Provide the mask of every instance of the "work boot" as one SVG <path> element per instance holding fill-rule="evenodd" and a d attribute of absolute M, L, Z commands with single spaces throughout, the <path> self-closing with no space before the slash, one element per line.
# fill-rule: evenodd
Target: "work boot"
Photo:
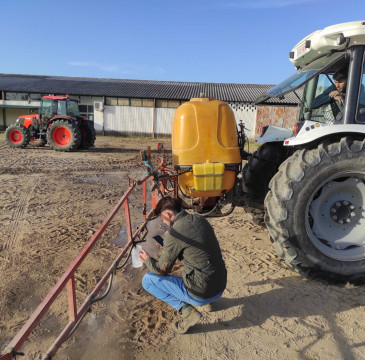
<path fill-rule="evenodd" d="M 181 318 L 178 322 L 173 323 L 171 327 L 174 332 L 178 334 L 185 334 L 191 326 L 195 325 L 201 319 L 201 315 L 194 307 L 189 304 L 185 304 L 182 309 L 181 312 Z"/>

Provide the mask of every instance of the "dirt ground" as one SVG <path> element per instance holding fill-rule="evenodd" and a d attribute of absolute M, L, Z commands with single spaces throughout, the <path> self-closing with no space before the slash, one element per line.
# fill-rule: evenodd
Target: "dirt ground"
<path fill-rule="evenodd" d="M 168 326 L 178 315 L 166 305 L 148 295 L 141 287 L 140 281 L 146 269 L 132 267 L 130 261 L 125 269 L 117 273 L 111 292 L 104 300 L 96 303 L 73 335 L 58 351 L 55 358 L 64 360 L 103 359 L 111 360 L 130 359 L 142 360 L 261 359 L 365 359 L 365 286 L 337 286 L 306 280 L 289 269 L 273 250 L 265 228 L 252 222 L 252 214 L 238 207 L 229 217 L 210 220 L 219 239 L 228 271 L 228 286 L 222 297 L 215 305 L 213 312 L 203 314 L 203 320 L 186 335 L 175 336 Z M 4 134 L 0 134 L 0 210 L 0 351 L 6 347 L 111 210 L 128 186 L 127 176 L 133 177 L 146 173 L 138 157 L 139 149 L 145 149 L 149 145 L 156 149 L 157 140 L 97 137 L 95 148 L 83 152 L 61 153 L 45 148 L 10 149 L 5 143 Z M 77 298 L 81 304 L 120 251 L 125 237 L 125 221 L 121 211 L 76 274 Z M 18 359 L 40 359 L 67 323 L 69 317 L 64 291 L 61 298 L 56 302 L 22 348 L 26 355 Z M 139 188 L 131 198 L 130 203 L 134 227 L 141 223 L 141 201 Z M 149 236 L 143 247 L 157 257 L 159 251 Z M 151 227 L 151 234 L 164 231 L 156 221 Z M 165 139 L 166 148 L 171 144 Z"/>

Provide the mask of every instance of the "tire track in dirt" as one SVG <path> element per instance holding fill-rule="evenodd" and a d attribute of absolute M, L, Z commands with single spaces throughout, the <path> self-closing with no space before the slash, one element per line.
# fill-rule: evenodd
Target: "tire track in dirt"
<path fill-rule="evenodd" d="M 30 178 L 27 183 L 27 185 L 23 187 L 19 194 L 18 202 L 13 206 L 14 210 L 11 217 L 9 225 L 5 228 L 5 233 L 7 233 L 3 247 L 3 248 L 7 253 L 4 258 L 10 260 L 12 256 L 13 249 L 17 253 L 21 246 L 21 240 L 25 223 L 28 206 L 33 193 L 40 180 L 39 178 L 35 179 Z"/>

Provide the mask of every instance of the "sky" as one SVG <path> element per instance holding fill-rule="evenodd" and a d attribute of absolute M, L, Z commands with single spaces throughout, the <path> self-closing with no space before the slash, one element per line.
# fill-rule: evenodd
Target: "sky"
<path fill-rule="evenodd" d="M 290 50 L 303 38 L 314 31 L 339 23 L 365 19 L 365 0 L 152 0 L 78 0 L 70 1 L 38 0 L 0 0 L 1 31 L 0 44 L 0 73 L 122 79 L 223 83 L 260 84 L 276 84 L 296 72 L 288 57 Z"/>

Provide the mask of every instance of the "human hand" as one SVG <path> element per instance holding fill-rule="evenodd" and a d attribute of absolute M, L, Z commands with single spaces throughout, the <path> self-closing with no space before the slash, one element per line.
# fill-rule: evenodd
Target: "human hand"
<path fill-rule="evenodd" d="M 143 262 L 148 258 L 151 256 L 146 252 L 147 251 L 141 250 L 139 254 L 139 257 L 142 262 Z"/>
<path fill-rule="evenodd" d="M 339 102 L 341 104 L 339 105 L 344 105 L 344 95 L 337 90 L 335 90 L 331 92 L 330 91 L 329 95 L 331 98 Z"/>

